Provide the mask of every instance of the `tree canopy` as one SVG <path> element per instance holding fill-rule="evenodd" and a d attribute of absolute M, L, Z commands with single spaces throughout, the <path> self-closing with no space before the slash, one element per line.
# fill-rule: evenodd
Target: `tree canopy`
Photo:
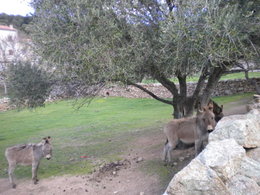
<path fill-rule="evenodd" d="M 36 10 L 31 24 L 28 28 L 32 36 L 37 54 L 50 62 L 56 68 L 57 74 L 65 75 L 66 80 L 79 80 L 87 86 L 103 86 L 108 82 L 120 81 L 126 84 L 134 85 L 149 94 L 156 99 L 174 107 L 174 117 L 178 118 L 192 114 L 194 105 L 199 101 L 203 104 L 207 103 L 222 74 L 236 64 L 238 60 L 250 61 L 259 59 L 259 1 L 215 0 L 211 1 L 199 0 L 168 0 L 164 1 L 154 0 L 54 0 L 33 0 L 32 4 Z M 138 83 L 144 76 L 152 78 L 159 82 L 172 93 L 172 100 L 164 99 L 146 89 Z M 200 75 L 197 86 L 192 96 L 188 97 L 186 78 L 195 74 Z M 174 76 L 178 78 L 180 87 L 168 78 Z M 203 88 L 205 81 L 207 82 Z"/>

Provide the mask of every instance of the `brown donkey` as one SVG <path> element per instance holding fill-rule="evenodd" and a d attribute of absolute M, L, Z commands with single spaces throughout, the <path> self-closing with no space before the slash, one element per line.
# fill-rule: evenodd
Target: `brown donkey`
<path fill-rule="evenodd" d="M 36 144 L 28 144 L 18 145 L 11 147 L 7 148 L 5 152 L 5 155 L 9 165 L 8 171 L 10 183 L 14 189 L 16 185 L 13 180 L 13 173 L 15 169 L 16 165 L 32 165 L 32 179 L 34 184 L 37 184 L 38 179 L 37 178 L 37 172 L 40 162 L 40 160 L 44 157 L 49 160 L 52 156 L 52 147 L 50 141 L 50 137 L 46 137 L 48 138 L 43 138 L 43 139 L 40 143 Z"/>
<path fill-rule="evenodd" d="M 215 116 L 213 112 L 213 107 L 211 104 L 208 106 L 203 108 L 203 110 L 198 113 L 196 117 L 185 118 L 179 119 L 174 119 L 167 124 L 164 128 L 164 132 L 167 138 L 164 148 L 163 155 L 165 163 L 171 162 L 171 151 L 175 149 L 177 145 L 181 143 L 185 145 L 190 145 L 195 144 L 195 152 L 197 156 L 203 149 L 207 143 L 208 137 L 209 132 L 213 131 L 216 125 Z"/>

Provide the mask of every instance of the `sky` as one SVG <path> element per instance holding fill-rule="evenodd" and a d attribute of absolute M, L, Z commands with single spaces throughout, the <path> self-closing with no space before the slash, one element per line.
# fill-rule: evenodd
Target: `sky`
<path fill-rule="evenodd" d="M 33 13 L 33 9 L 30 7 L 29 2 L 32 0 L 0 0 L 0 13 L 5 13 L 9 15 L 21 15 L 23 16 L 30 15 L 30 13 Z"/>

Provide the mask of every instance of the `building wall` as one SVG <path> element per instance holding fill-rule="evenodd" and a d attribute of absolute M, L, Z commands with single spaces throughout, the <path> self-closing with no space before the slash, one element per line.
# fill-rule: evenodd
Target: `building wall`
<path fill-rule="evenodd" d="M 9 30 L 1 29 L 1 25 L 0 27 L 0 39 L 3 40 L 8 39 L 8 37 L 16 38 L 17 36 L 17 31 L 15 30 Z"/>
<path fill-rule="evenodd" d="M 4 63 L 8 61 L 12 61 L 15 57 L 14 58 L 16 51 L 17 51 L 19 46 L 18 43 L 18 34 L 16 29 L 15 29 L 11 26 L 4 26 L 0 25 L 0 62 Z"/>

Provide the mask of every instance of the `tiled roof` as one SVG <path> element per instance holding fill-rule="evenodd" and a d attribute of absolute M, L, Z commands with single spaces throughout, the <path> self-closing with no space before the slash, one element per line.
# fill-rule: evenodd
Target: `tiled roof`
<path fill-rule="evenodd" d="M 15 31 L 17 30 L 12 27 L 8 26 L 0 25 L 0 30 L 14 31 Z"/>

